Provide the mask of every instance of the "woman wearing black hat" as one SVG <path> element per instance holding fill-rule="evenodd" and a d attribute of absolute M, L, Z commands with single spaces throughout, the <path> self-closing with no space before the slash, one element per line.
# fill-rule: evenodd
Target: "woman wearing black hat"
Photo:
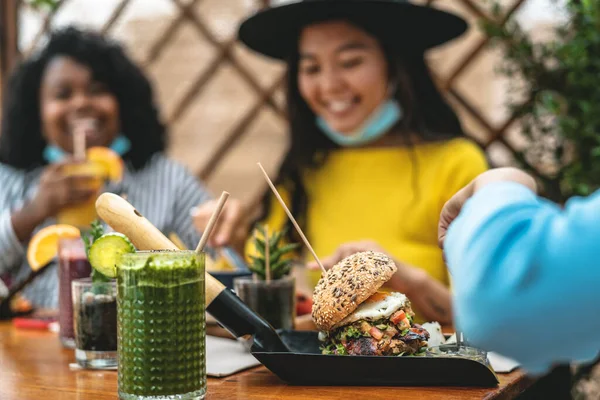
<path fill-rule="evenodd" d="M 465 137 L 458 118 L 435 87 L 424 60 L 424 51 L 461 35 L 468 28 L 463 20 L 452 14 L 398 0 L 306 0 L 282 5 L 259 12 L 242 23 L 239 30 L 239 39 L 254 51 L 288 63 L 287 100 L 291 142 L 277 177 L 279 188 L 324 264 L 330 266 L 351 253 L 368 250 L 384 251 L 395 259 L 399 270 L 389 283 L 389 289 L 403 292 L 409 297 L 422 319 L 451 322 L 449 280 L 441 251 L 437 245 L 437 220 L 443 205 L 452 195 L 487 167 L 483 152 Z M 214 245 L 221 245 L 246 235 L 249 224 L 242 222 L 247 214 L 234 201 L 214 236 Z M 289 221 L 269 192 L 265 196 L 263 221 L 276 230 Z M 196 217 L 196 226 L 202 230 L 212 211 L 207 204 Z M 315 270 L 312 278 L 315 285 L 320 273 Z"/>

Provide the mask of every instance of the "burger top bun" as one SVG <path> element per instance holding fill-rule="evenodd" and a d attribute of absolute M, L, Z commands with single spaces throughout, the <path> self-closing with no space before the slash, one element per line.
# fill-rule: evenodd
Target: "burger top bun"
<path fill-rule="evenodd" d="M 383 253 L 368 251 L 356 253 L 342 260 L 324 273 L 314 289 L 313 298 L 312 318 L 319 330 L 324 331 L 330 331 L 333 327 L 356 309 L 365 300 L 377 292 L 380 287 L 388 281 L 398 269 L 392 259 Z"/>

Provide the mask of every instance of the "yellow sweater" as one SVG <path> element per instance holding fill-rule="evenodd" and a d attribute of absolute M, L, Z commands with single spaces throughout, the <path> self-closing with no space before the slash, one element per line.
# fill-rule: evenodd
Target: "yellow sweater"
<path fill-rule="evenodd" d="M 325 164 L 318 170 L 305 174 L 304 181 L 309 199 L 305 232 L 318 257 L 322 258 L 334 253 L 337 247 L 344 243 L 362 240 L 372 240 L 378 243 L 395 259 L 423 269 L 435 279 L 449 286 L 448 275 L 437 241 L 437 225 L 441 209 L 447 200 L 476 176 L 488 168 L 483 152 L 472 142 L 461 138 L 444 142 L 419 144 L 412 148 L 403 147 L 383 148 L 344 148 L 331 153 Z M 273 195 L 270 214 L 265 222 L 271 230 L 279 230 L 287 220 L 287 216 Z M 320 271 L 310 271 L 310 282 L 314 288 L 320 276 Z M 289 194 L 279 192 L 290 207 Z M 309 261 L 313 257 L 306 251 L 305 259 Z"/>

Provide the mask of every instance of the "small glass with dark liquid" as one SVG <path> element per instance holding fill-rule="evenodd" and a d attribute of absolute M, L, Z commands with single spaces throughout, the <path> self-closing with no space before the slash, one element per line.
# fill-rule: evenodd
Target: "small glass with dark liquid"
<path fill-rule="evenodd" d="M 115 280 L 104 282 L 92 282 L 92 278 L 84 278 L 72 281 L 73 313 L 76 345 L 75 354 L 77 363 L 84 368 L 99 369 L 117 367 L 117 289 Z"/>
<path fill-rule="evenodd" d="M 63 238 L 59 242 L 59 250 L 58 254 L 59 262 L 58 268 L 59 282 L 59 320 L 60 330 L 59 337 L 64 347 L 75 348 L 75 339 L 73 319 L 73 306 L 71 290 L 71 284 L 73 280 L 89 277 L 91 273 L 91 266 L 87 259 L 83 242 L 80 238 L 72 239 Z"/>

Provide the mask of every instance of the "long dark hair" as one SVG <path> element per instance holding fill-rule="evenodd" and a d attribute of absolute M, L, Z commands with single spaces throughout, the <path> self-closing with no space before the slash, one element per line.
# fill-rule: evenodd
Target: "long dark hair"
<path fill-rule="evenodd" d="M 0 142 L 0 162 L 7 164 L 20 169 L 30 170 L 47 163 L 43 158 L 43 150 L 47 144 L 42 134 L 40 111 L 40 90 L 43 74 L 49 62 L 57 56 L 68 56 L 90 69 L 95 79 L 105 84 L 118 101 L 122 133 L 132 142 L 131 150 L 122 157 L 136 169 L 143 167 L 153 154 L 163 151 L 165 147 L 165 126 L 161 123 L 150 82 L 143 73 L 127 56 L 121 47 L 98 34 L 70 27 L 55 32 L 51 35 L 48 43 L 39 54 L 21 63 L 12 74 L 3 93 L 3 106 Z"/>
<path fill-rule="evenodd" d="M 398 43 L 380 41 L 387 61 L 390 81 L 398 83 L 394 96 L 404 109 L 403 118 L 393 130 L 399 134 L 407 146 L 413 146 L 409 134 L 417 134 L 420 142 L 442 141 L 465 136 L 458 117 L 443 97 L 434 83 L 422 51 L 408 48 L 399 49 Z M 322 133 L 315 123 L 315 114 L 301 96 L 297 83 L 299 58 L 298 48 L 288 61 L 287 80 L 287 107 L 290 130 L 290 144 L 277 175 L 276 183 L 291 194 L 291 211 L 302 227 L 306 228 L 306 219 L 307 205 L 310 200 L 307 196 L 303 181 L 303 175 L 306 170 L 318 168 L 323 165 L 331 151 L 340 147 Z M 263 210 L 258 220 L 263 220 L 270 212 L 271 193 L 268 189 L 262 199 Z M 294 229 L 289 229 L 288 234 L 292 240 L 297 240 Z M 368 27 L 361 27 L 368 32 L 373 32 Z"/>

